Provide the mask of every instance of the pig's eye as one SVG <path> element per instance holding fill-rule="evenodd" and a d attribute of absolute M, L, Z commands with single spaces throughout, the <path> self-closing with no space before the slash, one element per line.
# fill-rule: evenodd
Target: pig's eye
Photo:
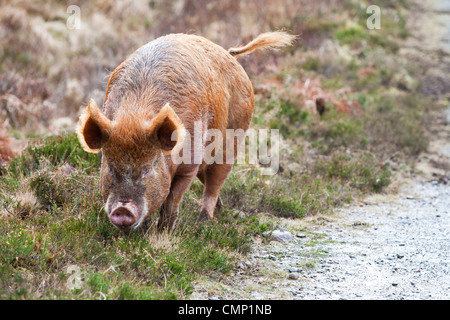
<path fill-rule="evenodd" d="M 149 175 L 152 171 L 152 167 L 144 167 L 142 170 L 142 177 L 145 177 Z"/>

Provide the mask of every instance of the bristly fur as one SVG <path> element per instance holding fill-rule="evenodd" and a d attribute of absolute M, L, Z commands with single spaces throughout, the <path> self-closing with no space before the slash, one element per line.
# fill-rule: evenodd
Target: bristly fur
<path fill-rule="evenodd" d="M 128 229 L 135 229 L 146 217 L 160 209 L 158 227 L 172 229 L 175 223 L 179 206 L 184 194 L 196 176 L 204 185 L 202 207 L 198 222 L 212 219 L 219 193 L 235 162 L 227 163 L 228 154 L 219 162 L 210 164 L 196 159 L 195 134 L 201 134 L 201 149 L 212 143 L 207 138 L 207 130 L 214 129 L 220 131 L 225 138 L 227 130 L 248 130 L 255 104 L 252 84 L 246 72 L 235 57 L 262 48 L 277 49 L 292 44 L 296 37 L 280 31 L 262 34 L 245 46 L 228 50 L 202 37 L 183 34 L 171 34 L 154 40 L 138 49 L 116 68 L 110 76 L 103 105 L 103 113 L 92 100 L 81 117 L 77 131 L 80 142 L 88 152 L 102 151 L 102 166 L 100 174 L 100 189 L 106 205 L 105 210 L 110 216 L 111 222 L 123 228 L 131 216 L 136 222 L 132 225 L 127 225 Z M 170 155 L 174 152 L 186 154 L 190 161 L 175 163 Z M 240 145 L 234 141 L 234 158 Z M 201 132 L 197 132 L 195 123 L 200 123 Z M 175 131 L 177 135 L 176 143 L 171 138 Z M 226 148 L 227 139 L 223 139 L 222 148 Z M 119 206 L 125 206 L 117 212 Z"/>
<path fill-rule="evenodd" d="M 231 48 L 227 51 L 232 55 L 237 56 L 251 53 L 257 49 L 262 48 L 278 49 L 283 47 L 292 45 L 297 38 L 296 36 L 287 33 L 283 31 L 277 31 L 275 32 L 269 32 L 261 34 L 256 38 L 252 41 L 243 47 Z"/>
<path fill-rule="evenodd" d="M 87 152 L 94 153 L 98 153 L 102 147 L 112 148 L 118 153 L 122 152 L 132 155 L 136 161 L 144 157 L 147 150 L 146 146 L 153 141 L 153 143 L 159 143 L 156 137 L 152 138 L 166 121 L 170 121 L 172 125 L 176 130 L 176 142 L 166 141 L 174 145 L 174 149 L 166 150 L 162 150 L 165 155 L 169 155 L 173 152 L 179 152 L 185 139 L 186 133 L 184 126 L 180 119 L 168 103 L 159 112 L 153 119 L 147 120 L 139 114 L 120 112 L 115 122 L 109 120 L 98 108 L 94 100 L 90 100 L 89 104 L 81 116 L 77 129 L 77 135 L 82 146 Z M 91 136 L 97 132 L 99 128 L 104 137 L 94 142 Z M 105 145 L 101 145 L 104 140 L 109 140 Z M 97 129 L 92 134 L 93 128 Z M 170 139 L 171 135 L 166 138 Z"/>

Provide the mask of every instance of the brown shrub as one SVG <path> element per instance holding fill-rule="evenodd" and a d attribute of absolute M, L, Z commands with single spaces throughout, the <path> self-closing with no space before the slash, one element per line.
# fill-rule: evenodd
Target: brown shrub
<path fill-rule="evenodd" d="M 10 140 L 9 135 L 5 129 L 4 131 L 3 125 L 4 124 L 0 122 L 0 170 L 1 168 L 3 163 L 12 159 L 15 155 L 13 151 L 10 146 Z"/>
<path fill-rule="evenodd" d="M 9 73 L 7 74 L 0 74 L 0 119 L 5 121 L 4 126 L 10 125 L 15 128 L 22 128 L 31 122 L 35 123 L 34 128 L 36 128 L 36 124 L 42 123 L 46 124 L 49 117 L 49 107 L 43 102 L 48 98 L 50 94 L 47 88 L 46 82 L 44 78 L 24 77 L 16 73 Z"/>

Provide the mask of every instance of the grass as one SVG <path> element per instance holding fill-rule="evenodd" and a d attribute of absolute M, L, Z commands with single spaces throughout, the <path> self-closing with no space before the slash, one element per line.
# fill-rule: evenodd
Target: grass
<path fill-rule="evenodd" d="M 9 168 L 10 173 L 17 178 L 21 173 L 26 175 L 48 166 L 51 170 L 62 164 L 66 164 L 76 169 L 80 169 L 88 173 L 98 169 L 101 160 L 97 154 L 86 153 L 82 148 L 79 148 L 79 143 L 76 135 L 66 135 L 60 136 L 52 136 L 45 139 L 38 144 L 33 145 L 26 149 L 27 150 L 17 157 L 10 163 Z"/>
<path fill-rule="evenodd" d="M 179 299 L 189 296 L 193 289 L 193 282 L 199 275 L 232 271 L 237 258 L 250 250 L 252 236 L 261 235 L 273 226 L 258 219 L 257 212 L 268 212 L 279 217 L 297 218 L 329 210 L 342 201 L 349 201 L 353 189 L 379 191 L 386 183 L 385 171 L 372 169 L 371 162 L 365 160 L 357 164 L 346 157 L 318 163 L 312 170 L 316 177 L 284 171 L 271 179 L 261 176 L 257 167 L 235 167 L 221 193 L 225 208 L 217 214 L 217 221 L 203 224 L 195 224 L 202 190 L 200 182 L 196 181 L 186 194 L 181 208 L 179 225 L 173 235 L 158 234 L 153 227 L 127 235 L 115 229 L 106 216 L 98 186 L 99 158 L 83 153 L 74 133 L 36 141 L 6 167 L 0 179 L 2 214 L 0 220 L 0 262 L 1 285 L 0 297 L 7 299 Z M 28 194 L 28 199 L 16 196 Z M 243 217 L 238 214 L 242 211 L 247 214 Z"/>
<path fill-rule="evenodd" d="M 254 168 L 249 168 L 243 173 L 238 171 L 231 174 L 220 194 L 226 207 L 247 212 L 267 212 L 277 217 L 292 218 L 300 218 L 310 215 L 314 215 L 320 212 L 324 213 L 343 203 L 351 201 L 353 197 L 369 192 L 381 192 L 390 182 L 391 171 L 386 166 L 379 164 L 378 160 L 371 153 L 357 154 L 350 156 L 337 151 L 329 156 L 318 160 L 304 173 L 285 170 L 273 177 L 267 177 L 261 176 L 259 170 Z"/>

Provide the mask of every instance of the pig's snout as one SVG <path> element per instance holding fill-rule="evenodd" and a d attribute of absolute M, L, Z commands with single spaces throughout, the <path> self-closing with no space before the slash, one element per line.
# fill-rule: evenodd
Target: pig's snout
<path fill-rule="evenodd" d="M 137 216 L 135 208 L 132 205 L 128 204 L 124 204 L 126 205 L 120 205 L 115 208 L 110 215 L 110 221 L 121 230 L 128 230 L 135 224 L 137 220 Z"/>

